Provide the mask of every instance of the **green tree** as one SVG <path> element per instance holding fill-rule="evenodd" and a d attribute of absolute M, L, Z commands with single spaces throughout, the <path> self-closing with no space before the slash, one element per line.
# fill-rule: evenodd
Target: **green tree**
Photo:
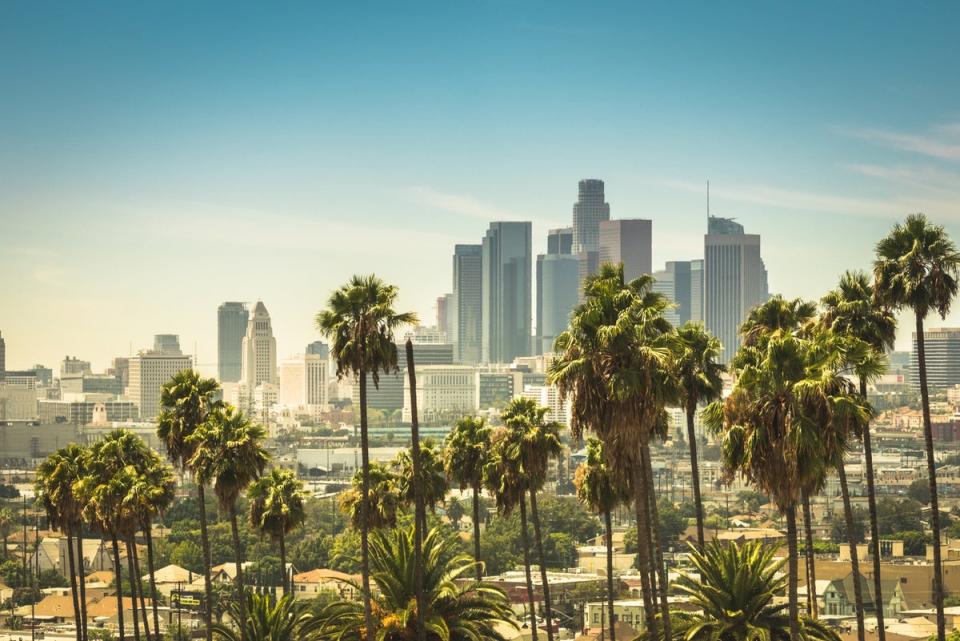
<path fill-rule="evenodd" d="M 331 354 L 336 361 L 338 379 L 347 376 L 356 377 L 359 387 L 359 404 L 362 469 L 360 510 L 361 536 L 361 567 L 366 628 L 372 635 L 372 620 L 368 540 L 370 524 L 366 514 L 369 505 L 370 471 L 367 408 L 367 376 L 378 386 L 379 374 L 397 371 L 397 349 L 394 339 L 395 332 L 404 325 L 414 323 L 418 320 L 414 313 L 399 313 L 393 310 L 399 292 L 395 286 L 388 285 L 375 276 L 353 276 L 348 283 L 334 291 L 329 298 L 328 307 L 317 315 L 316 324 L 319 330 L 332 341 Z"/>
<path fill-rule="evenodd" d="M 304 505 L 305 493 L 302 482 L 297 479 L 292 471 L 274 467 L 269 474 L 261 478 L 252 485 L 248 491 L 250 525 L 279 544 L 283 592 L 284 596 L 288 595 L 289 579 L 287 571 L 286 537 L 293 529 L 302 525 L 306 517 Z"/>
<path fill-rule="evenodd" d="M 480 492 L 483 479 L 483 468 L 486 462 L 490 446 L 490 429 L 482 418 L 467 416 L 457 420 L 453 428 L 446 438 L 444 452 L 444 462 L 447 475 L 457 483 L 462 491 L 469 487 L 472 491 L 473 542 L 477 576 L 477 580 L 481 580 L 483 575 L 483 567 L 480 563 L 481 557 L 480 524 Z"/>
<path fill-rule="evenodd" d="M 352 526 L 360 531 L 373 529 L 395 527 L 397 520 L 397 515 L 401 500 L 395 474 L 389 466 L 377 463 L 371 463 L 365 473 L 359 469 L 353 476 L 351 488 L 341 493 L 338 500 L 341 512 L 349 517 Z M 363 492 L 364 477 L 367 479 L 367 493 Z M 367 496 L 367 501 L 362 500 L 362 496 Z"/>
<path fill-rule="evenodd" d="M 445 475 L 443 463 L 443 452 L 432 439 L 424 439 L 420 444 L 420 486 L 423 492 L 424 507 L 435 513 L 436 506 L 444 501 L 448 488 L 448 483 Z M 415 495 L 414 470 L 411 448 L 406 448 L 398 452 L 392 463 L 399 494 L 402 505 L 408 508 L 413 507 Z"/>
<path fill-rule="evenodd" d="M 293 596 L 287 596 L 277 599 L 269 595 L 260 595 L 250 592 L 230 601 L 226 611 L 231 623 L 227 625 L 219 623 L 213 625 L 213 634 L 224 641 L 315 641 L 320 639 L 321 620 L 309 613 L 306 602 L 296 600 Z"/>
<path fill-rule="evenodd" d="M 930 490 L 929 485 L 925 480 L 917 479 L 911 483 L 907 490 L 907 496 L 913 500 L 925 505 L 930 503 Z"/>

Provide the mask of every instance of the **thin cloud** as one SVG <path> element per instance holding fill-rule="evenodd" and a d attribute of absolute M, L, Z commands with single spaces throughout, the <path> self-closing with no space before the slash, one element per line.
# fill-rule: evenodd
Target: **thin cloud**
<path fill-rule="evenodd" d="M 864 176 L 894 183 L 915 187 L 922 189 L 955 195 L 960 194 L 960 174 L 943 171 L 929 167 L 891 166 L 872 164 L 857 164 L 842 165 L 845 169 Z"/>
<path fill-rule="evenodd" d="M 405 189 L 407 195 L 418 204 L 438 210 L 484 221 L 511 220 L 531 221 L 539 225 L 555 225 L 557 221 L 551 221 L 536 217 L 516 213 L 485 202 L 468 195 L 453 194 L 439 191 L 427 186 L 412 186 Z"/>
<path fill-rule="evenodd" d="M 960 127 L 960 123 L 946 123 L 933 128 L 933 134 L 927 134 L 907 133 L 879 128 L 840 128 L 840 132 L 848 136 L 859 139 L 881 146 L 914 153 L 952 162 L 960 161 Z"/>

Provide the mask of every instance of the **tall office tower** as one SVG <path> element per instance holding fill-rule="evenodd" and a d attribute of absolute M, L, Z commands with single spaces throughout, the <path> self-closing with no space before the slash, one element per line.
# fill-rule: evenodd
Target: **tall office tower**
<path fill-rule="evenodd" d="M 675 325 L 680 325 L 691 320 L 693 303 L 692 296 L 692 261 L 667 261 L 665 269 L 652 273 L 655 280 L 653 290 L 665 295 L 674 307 L 665 314 L 666 319 Z"/>
<path fill-rule="evenodd" d="M 452 322 L 452 316 L 453 294 L 449 293 L 437 298 L 436 326 L 439 331 L 444 333 L 449 337 L 448 340 L 452 340 L 453 331 Z"/>
<path fill-rule="evenodd" d="M 278 384 L 277 366 L 276 341 L 272 333 L 271 319 L 262 301 L 258 301 L 255 306 L 247 324 L 247 330 L 242 342 L 242 364 L 241 381 L 247 385 L 248 390 L 253 390 L 262 383 L 268 383 L 274 385 Z"/>
<path fill-rule="evenodd" d="M 91 373 L 91 369 L 90 362 L 86 361 L 82 361 L 75 357 L 66 356 L 61 363 L 60 370 L 60 377 L 72 374 L 86 374 Z"/>
<path fill-rule="evenodd" d="M 630 281 L 644 274 L 652 274 L 652 221 L 645 219 L 621 219 L 601 222 L 599 226 L 599 263 L 623 263 L 625 280 Z"/>
<path fill-rule="evenodd" d="M 4 381 L 4 374 L 6 370 L 6 360 L 5 345 L 5 341 L 2 336 L 2 333 L 0 333 L 0 381 Z"/>
<path fill-rule="evenodd" d="M 225 302 L 218 307 L 218 374 L 221 382 L 237 382 L 241 379 L 242 369 L 242 343 L 246 332 L 249 316 L 249 312 L 245 304 L 241 302 Z"/>
<path fill-rule="evenodd" d="M 174 355 L 182 355 L 182 353 L 179 341 L 179 336 L 171 334 L 159 334 L 154 336 L 154 344 L 153 351 L 165 354 Z"/>
<path fill-rule="evenodd" d="M 572 228 L 549 230 L 547 241 L 548 253 L 537 255 L 536 272 L 536 320 L 537 334 L 535 342 L 535 351 L 537 355 L 552 352 L 554 340 L 559 333 L 566 329 L 571 311 L 578 301 L 579 291 L 579 260 L 572 254 Z"/>
<path fill-rule="evenodd" d="M 448 339 L 454 344 L 456 363 L 478 363 L 481 358 L 482 334 L 482 245 L 458 244 L 455 248 L 453 259 L 453 299 L 448 320 L 454 329 Z"/>
<path fill-rule="evenodd" d="M 326 356 L 308 353 L 283 361 L 280 366 L 279 403 L 287 407 L 320 406 L 328 404 L 328 368 Z"/>
<path fill-rule="evenodd" d="M 702 259 L 690 260 L 690 320 L 696 322 L 704 322 L 704 262 Z"/>
<path fill-rule="evenodd" d="M 524 356 L 530 353 L 531 338 L 532 274 L 532 224 L 528 222 L 492 222 L 484 238 L 482 246 L 482 361 L 488 363 L 509 363 L 517 356 Z"/>
<path fill-rule="evenodd" d="M 924 330 L 925 356 L 928 385 L 930 389 L 945 389 L 960 384 L 960 328 L 938 328 Z M 910 385 L 915 391 L 920 389 L 920 381 L 918 365 L 917 334 L 912 332 L 912 346 L 910 355 L 909 374 Z"/>
<path fill-rule="evenodd" d="M 329 347 L 324 341 L 313 341 L 306 346 L 305 354 L 310 355 L 316 355 L 326 359 L 329 357 Z"/>
<path fill-rule="evenodd" d="M 708 232 L 705 236 L 704 271 L 704 300 L 706 328 L 721 341 L 723 348 L 720 361 L 726 363 L 732 358 L 740 344 L 739 327 L 753 307 L 766 301 L 769 297 L 766 269 L 760 251 L 761 240 L 759 234 L 745 234 L 742 226 L 731 219 L 709 216 L 708 221 Z"/>
<path fill-rule="evenodd" d="M 593 179 L 583 179 L 578 184 L 578 200 L 573 206 L 573 222 L 571 244 L 571 253 L 579 259 L 579 280 L 581 284 L 587 277 L 596 271 L 600 264 L 599 247 L 599 223 L 610 220 L 610 205 L 605 202 L 604 185 L 603 180 Z"/>
<path fill-rule="evenodd" d="M 167 353 L 154 350 L 144 350 L 129 359 L 128 368 L 129 383 L 124 394 L 139 407 L 140 418 L 146 420 L 154 418 L 159 412 L 160 394 L 161 388 L 172 376 L 178 372 L 192 367 L 192 357 L 183 355 Z"/>

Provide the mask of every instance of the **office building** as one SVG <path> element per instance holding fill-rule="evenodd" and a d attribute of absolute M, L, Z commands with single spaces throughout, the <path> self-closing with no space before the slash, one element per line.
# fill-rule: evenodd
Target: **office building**
<path fill-rule="evenodd" d="M 940 390 L 954 387 L 960 383 L 960 328 L 939 328 L 924 330 L 925 360 L 928 386 L 929 390 Z M 913 331 L 909 371 L 909 381 L 913 390 L 919 391 L 920 387 L 917 347 L 917 334 Z"/>
<path fill-rule="evenodd" d="M 645 219 L 606 220 L 599 224 L 599 263 L 623 264 L 625 281 L 630 281 L 642 275 L 652 273 L 652 221 Z"/>
<path fill-rule="evenodd" d="M 452 309 L 453 305 L 453 294 L 449 293 L 437 298 L 436 327 L 448 337 L 452 337 L 454 333 L 452 321 L 453 319 Z"/>
<path fill-rule="evenodd" d="M 379 374 L 379 385 L 375 385 L 371 376 L 367 375 L 367 402 L 368 408 L 390 413 L 402 410 L 404 403 L 404 390 L 407 367 L 404 344 L 399 344 L 398 349 L 398 371 Z M 452 365 L 454 361 L 454 346 L 449 343 L 418 343 L 414 341 L 413 347 L 415 367 L 418 373 L 422 367 L 434 365 Z M 359 384 L 354 384 L 352 390 L 353 407 L 359 408 Z"/>
<path fill-rule="evenodd" d="M 221 382 L 239 382 L 242 374 L 242 347 L 243 339 L 246 333 L 249 316 L 249 312 L 245 304 L 241 302 L 225 302 L 218 307 L 218 375 Z"/>
<path fill-rule="evenodd" d="M 752 308 L 766 301 L 769 297 L 766 268 L 761 256 L 761 240 L 759 235 L 744 233 L 744 227 L 733 220 L 711 216 L 708 219 L 708 231 L 705 237 L 704 260 L 704 316 L 706 328 L 721 341 L 723 348 L 720 361 L 724 363 L 729 362 L 740 345 L 739 328 Z"/>
<path fill-rule="evenodd" d="M 61 377 L 72 374 L 83 374 L 92 372 L 90 362 L 86 361 L 82 361 L 75 357 L 66 356 L 61 363 L 60 370 L 60 375 Z"/>
<path fill-rule="evenodd" d="M 492 222 L 484 238 L 482 246 L 482 361 L 488 363 L 509 363 L 517 356 L 529 355 L 531 342 L 532 307 L 532 226 L 530 222 Z"/>
<path fill-rule="evenodd" d="M 317 354 L 308 353 L 283 361 L 280 366 L 279 403 L 287 407 L 324 406 L 328 404 L 328 362 L 325 356 Z"/>
<path fill-rule="evenodd" d="M 600 223 L 610 219 L 610 206 L 605 201 L 604 184 L 602 180 L 594 179 L 584 179 L 578 183 L 578 200 L 573 206 L 573 222 L 571 238 L 571 253 L 578 258 L 579 267 L 578 280 L 582 284 L 586 277 L 594 273 L 599 266 L 600 260 L 599 251 Z"/>
<path fill-rule="evenodd" d="M 0 333 L 0 382 L 4 381 L 5 370 L 6 372 L 6 354 L 5 341 L 2 336 L 2 333 Z"/>
<path fill-rule="evenodd" d="M 106 394 L 115 397 L 121 395 L 124 389 L 121 382 L 115 375 L 105 374 L 73 374 L 61 377 L 60 382 L 61 393 L 89 393 Z"/>
<path fill-rule="evenodd" d="M 482 333 L 483 322 L 482 313 L 482 245 L 457 244 L 455 248 L 453 259 L 453 290 L 451 306 L 448 310 L 449 322 L 453 329 L 450 339 L 455 346 L 455 357 L 457 362 L 469 364 L 478 363 L 481 359 Z"/>
<path fill-rule="evenodd" d="M 523 390 L 523 372 L 509 369 L 491 369 L 478 371 L 476 375 L 476 387 L 477 409 L 482 410 L 493 408 L 502 408 L 513 398 Z"/>
<path fill-rule="evenodd" d="M 566 329 L 572 309 L 577 304 L 579 295 L 579 260 L 570 253 L 572 246 L 572 228 L 551 230 L 548 234 L 548 254 L 538 254 L 536 268 L 536 321 L 537 333 L 535 343 L 535 354 L 552 353 L 554 340 L 558 334 Z"/>
<path fill-rule="evenodd" d="M 154 344 L 153 351 L 163 354 L 181 357 L 182 353 L 178 335 L 170 334 L 158 334 L 154 336 Z"/>
<path fill-rule="evenodd" d="M 446 417 L 452 420 L 464 413 L 472 413 L 476 406 L 476 386 L 475 381 L 476 367 L 467 365 L 427 365 L 416 369 L 418 417 L 421 421 Z M 404 402 L 402 420 L 408 423 L 412 418 L 412 409 L 410 395 L 409 377 L 404 377 Z"/>
<path fill-rule="evenodd" d="M 305 354 L 318 356 L 324 359 L 328 359 L 330 351 L 329 347 L 324 341 L 314 341 L 306 345 Z"/>
<path fill-rule="evenodd" d="M 53 382 L 53 370 L 44 366 L 41 364 L 36 364 L 29 370 L 34 372 L 38 386 L 43 387 L 50 387 Z"/>
<path fill-rule="evenodd" d="M 535 401 L 539 406 L 547 408 L 547 413 L 545 415 L 545 421 L 555 422 L 565 426 L 569 426 L 569 416 L 568 407 L 569 403 L 561 402 L 559 391 L 555 386 L 551 386 L 544 384 L 525 384 L 520 396 Z"/>
<path fill-rule="evenodd" d="M 690 320 L 696 322 L 704 322 L 705 318 L 704 313 L 704 261 L 701 259 L 690 260 Z"/>
<path fill-rule="evenodd" d="M 107 369 L 106 373 L 115 377 L 121 382 L 121 389 L 126 389 L 129 385 L 129 357 L 115 357 L 112 361 L 111 367 Z"/>
<path fill-rule="evenodd" d="M 558 254 L 573 255 L 573 227 L 566 227 L 549 230 L 547 240 L 548 240 L 547 249 L 547 254 Z"/>
<path fill-rule="evenodd" d="M 70 394 L 66 400 L 50 400 L 42 399 L 38 401 L 40 421 L 44 423 L 69 423 L 82 426 L 94 422 L 96 411 L 101 410 L 106 422 L 116 422 L 135 421 L 139 415 L 139 410 L 135 403 L 129 400 L 114 400 L 107 395 L 91 394 Z"/>
<path fill-rule="evenodd" d="M 693 280 L 695 273 L 692 266 L 693 261 L 668 261 L 664 269 L 653 273 L 654 281 L 653 290 L 662 294 L 669 300 L 673 307 L 665 313 L 665 318 L 677 327 L 693 319 L 694 290 L 702 290 L 702 285 L 694 286 Z M 698 270 L 695 275 L 699 276 L 702 272 Z"/>
<path fill-rule="evenodd" d="M 272 333 L 272 328 L 270 316 L 263 302 L 258 300 L 248 320 L 246 333 L 242 341 L 242 364 L 241 381 L 245 383 L 249 390 L 255 390 L 258 385 L 265 383 L 276 385 L 278 383 L 277 366 L 276 341 Z"/>
<path fill-rule="evenodd" d="M 176 373 L 192 368 L 192 358 L 188 356 L 162 353 L 151 350 L 144 350 L 129 359 L 128 366 L 129 383 L 124 395 L 139 408 L 140 417 L 144 420 L 152 419 L 160 412 L 160 392 L 163 385 Z"/>

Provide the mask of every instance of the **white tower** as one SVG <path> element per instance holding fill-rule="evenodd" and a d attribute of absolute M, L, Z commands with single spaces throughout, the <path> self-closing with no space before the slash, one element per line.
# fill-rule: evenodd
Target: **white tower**
<path fill-rule="evenodd" d="M 242 342 L 242 382 L 247 385 L 248 390 L 252 391 L 262 383 L 278 384 L 277 369 L 276 340 L 273 336 L 270 317 L 262 301 L 258 301 L 248 319 L 246 334 Z"/>

